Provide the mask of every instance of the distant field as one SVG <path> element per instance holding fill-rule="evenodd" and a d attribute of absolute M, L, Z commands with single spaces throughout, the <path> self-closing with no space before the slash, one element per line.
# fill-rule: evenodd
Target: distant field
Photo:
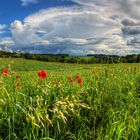
<path fill-rule="evenodd" d="M 54 63 L 20 59 L 4 59 L 0 58 L 0 68 L 1 72 L 0 77 L 0 139 L 5 140 L 79 140 L 140 140 L 140 64 L 93 64 L 89 65 L 60 63 Z M 46 78 L 40 78 L 38 74 L 41 70 L 46 70 Z M 2 71 L 6 69 L 6 73 Z"/>

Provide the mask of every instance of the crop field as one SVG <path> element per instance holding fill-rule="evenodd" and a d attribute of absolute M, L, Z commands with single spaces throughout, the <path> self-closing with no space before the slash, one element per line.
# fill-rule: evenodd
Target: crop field
<path fill-rule="evenodd" d="M 20 59 L 8 59 L 0 58 L 0 71 L 1 69 L 0 78 L 0 140 L 140 140 L 140 64 L 98 64 L 94 65 L 58 63 L 54 63 Z"/>

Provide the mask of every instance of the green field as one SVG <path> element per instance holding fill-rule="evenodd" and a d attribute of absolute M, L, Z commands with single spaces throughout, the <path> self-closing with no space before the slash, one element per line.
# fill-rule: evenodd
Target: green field
<path fill-rule="evenodd" d="M 140 64 L 106 64 L 88 65 L 76 64 L 54 63 L 20 59 L 0 59 L 0 69 L 1 71 L 5 69 L 8 71 L 8 75 L 0 74 L 0 139 L 5 140 L 139 140 L 140 138 Z M 37 72 L 38 72 L 44 69 L 47 71 L 47 78 L 45 79 L 39 78 Z M 83 81 L 79 84 L 77 81 L 76 76 L 80 76 Z M 70 78 L 74 81 L 71 84 L 68 78 Z M 16 78 L 16 76 L 20 76 L 20 78 Z"/>

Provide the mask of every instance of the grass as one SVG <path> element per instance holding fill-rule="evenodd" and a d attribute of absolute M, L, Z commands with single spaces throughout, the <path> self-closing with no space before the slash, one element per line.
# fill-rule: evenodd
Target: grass
<path fill-rule="evenodd" d="M 71 64 L 55 63 L 48 63 L 44 62 L 20 59 L 0 59 L 0 70 L 6 69 L 10 72 L 8 77 L 0 73 L 0 139 L 5 140 L 139 140 L 140 138 L 140 68 L 139 64 L 113 64 L 107 65 L 103 64 L 91 65 Z M 43 69 L 46 69 L 48 75 L 46 79 L 42 79 L 38 77 L 37 72 Z M 78 84 L 75 77 L 77 75 L 84 79 L 81 85 Z M 71 84 L 67 77 L 71 77 L 75 82 Z M 15 78 L 18 74 L 22 78 Z M 96 73 L 92 72 L 96 69 Z"/>

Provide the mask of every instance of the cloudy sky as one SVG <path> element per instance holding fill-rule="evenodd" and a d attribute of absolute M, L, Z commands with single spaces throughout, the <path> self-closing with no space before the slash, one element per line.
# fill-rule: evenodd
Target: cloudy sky
<path fill-rule="evenodd" d="M 15 51 L 19 52 L 40 53 L 66 54 L 75 55 L 98 54 L 111 54 L 124 55 L 134 53 L 140 53 L 140 0 L 0 0 L 0 50 Z"/>

